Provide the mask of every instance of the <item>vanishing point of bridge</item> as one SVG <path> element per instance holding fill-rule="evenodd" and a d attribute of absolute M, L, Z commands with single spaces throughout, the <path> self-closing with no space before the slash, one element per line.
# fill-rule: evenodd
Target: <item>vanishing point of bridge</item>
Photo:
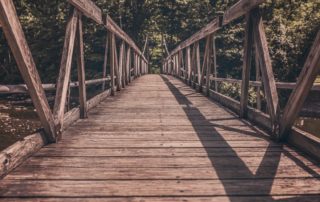
<path fill-rule="evenodd" d="M 164 61 L 161 75 L 148 75 L 148 61 L 130 38 L 107 16 L 89 0 L 68 0 L 75 8 L 67 25 L 65 45 L 63 51 L 59 76 L 57 85 L 46 84 L 42 85 L 11 0 L 0 1 L 0 22 L 27 86 L 0 86 L 0 91 L 29 93 L 33 101 L 44 129 L 31 135 L 0 153 L 0 201 L 194 201 L 319 201 L 320 193 L 319 141 L 292 126 L 306 95 L 305 91 L 312 90 L 312 85 L 320 63 L 320 34 L 318 34 L 297 84 L 279 84 L 274 81 L 263 25 L 257 6 L 265 1 L 241 0 L 232 7 L 174 50 Z M 215 88 L 219 80 L 216 76 L 214 34 L 222 26 L 246 14 L 246 36 L 243 81 L 231 81 L 243 83 L 240 103 L 219 93 Z M 108 35 L 102 79 L 85 81 L 82 29 L 82 15 L 89 17 L 106 28 Z M 249 84 L 259 88 L 263 87 L 266 97 L 269 115 L 247 106 L 247 93 Z M 287 106 L 280 116 L 276 89 L 279 85 L 294 89 Z M 69 111 L 64 107 L 68 96 L 68 88 L 79 87 L 80 106 Z M 257 61 L 256 67 L 261 69 L 261 81 L 250 82 L 248 74 L 254 49 Z M 102 84 L 102 93 L 88 101 L 86 95 L 86 85 Z M 79 81 L 70 82 L 70 72 L 74 48 L 76 52 Z M 44 92 L 56 89 L 55 105 L 52 113 Z M 200 52 L 199 40 L 206 40 L 204 54 Z"/>

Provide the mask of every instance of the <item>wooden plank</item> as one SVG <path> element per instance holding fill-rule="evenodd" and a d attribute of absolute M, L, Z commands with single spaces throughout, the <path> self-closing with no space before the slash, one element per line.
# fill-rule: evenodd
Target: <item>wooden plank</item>
<path fill-rule="evenodd" d="M 242 83 L 241 87 L 240 106 L 240 117 L 242 118 L 246 118 L 248 114 L 248 103 L 249 89 L 250 73 L 252 62 L 252 52 L 254 40 L 253 33 L 253 27 L 251 13 L 248 13 L 246 16 L 245 40 L 244 43 L 244 55 L 242 73 Z"/>
<path fill-rule="evenodd" d="M 302 168 L 295 166 L 282 166 L 277 169 L 277 173 L 276 176 L 266 168 L 260 172 L 258 177 L 249 174 L 244 170 L 240 170 L 237 168 L 226 169 L 223 173 L 223 178 L 221 179 L 220 173 L 211 168 L 167 168 L 163 167 L 159 168 L 96 168 L 62 167 L 57 166 L 54 171 L 46 168 L 47 167 L 38 167 L 36 170 L 31 167 L 24 167 L 16 170 L 5 179 L 8 180 L 18 180 L 22 178 L 26 180 L 41 180 L 45 179 L 50 180 L 120 180 L 168 180 L 172 179 L 189 180 L 205 180 L 244 179 L 248 180 L 249 179 L 254 180 L 257 178 L 273 178 L 278 181 L 281 178 L 310 178 L 314 176 L 307 172 Z M 319 172 L 320 169 L 315 166 L 311 168 Z"/>
<path fill-rule="evenodd" d="M 266 0 L 239 0 L 239 1 L 224 13 L 223 21 L 223 25 L 229 24 L 232 21 L 246 14 L 247 13 L 251 10 L 257 7 L 261 4 L 266 2 Z"/>
<path fill-rule="evenodd" d="M 115 94 L 115 63 L 116 62 L 115 53 L 114 53 L 116 49 L 115 44 L 115 37 L 113 33 L 111 33 L 107 36 L 109 36 L 110 46 L 110 67 L 111 83 L 111 95 L 114 96 Z"/>
<path fill-rule="evenodd" d="M 209 40 L 208 49 L 207 63 L 206 76 L 206 95 L 209 95 L 209 93 L 211 86 L 210 81 L 211 83 L 210 79 L 210 75 L 212 74 L 212 68 L 213 46 L 212 48 L 213 43 L 212 43 L 214 39 L 214 35 L 210 35 L 208 39 Z"/>
<path fill-rule="evenodd" d="M 102 13 L 101 9 L 94 4 L 91 0 L 68 0 L 68 2 L 78 9 L 80 11 L 89 18 L 90 18 L 96 22 L 96 23 L 101 24 L 103 23 L 102 17 Z"/>
<path fill-rule="evenodd" d="M 198 77 L 197 83 L 200 84 L 201 82 L 201 71 L 200 56 L 200 51 L 199 42 L 196 42 L 195 45 L 195 60 L 197 72 L 197 79 Z"/>
<path fill-rule="evenodd" d="M 192 69 L 191 64 L 191 49 L 189 45 L 186 50 L 186 66 L 188 73 L 188 80 L 190 84 L 191 82 L 191 72 L 192 74 L 191 67 Z"/>
<path fill-rule="evenodd" d="M 80 113 L 80 118 L 82 118 L 83 119 L 88 117 L 87 112 L 87 102 L 85 78 L 85 68 L 84 53 L 83 34 L 83 30 L 82 32 L 83 27 L 82 22 L 82 18 L 81 14 L 79 14 L 77 38 L 77 65 L 79 85 L 79 93 Z"/>
<path fill-rule="evenodd" d="M 216 38 L 214 34 L 213 37 L 213 45 L 212 43 L 213 49 L 213 63 L 214 73 L 214 77 L 218 78 L 216 77 L 218 77 L 217 64 L 217 58 L 216 43 Z M 216 81 L 214 82 L 215 90 L 217 93 L 218 91 L 218 85 Z"/>
<path fill-rule="evenodd" d="M 81 198 L 77 197 L 67 198 L 69 197 L 52 198 L 8 198 L 0 199 L 0 201 L 11 202 L 21 201 L 26 202 L 40 201 L 47 202 L 71 202 L 69 201 L 85 202 L 89 201 L 96 202 L 122 202 L 126 201 L 135 202 L 149 201 L 156 202 L 185 202 L 189 201 L 196 202 L 211 202 L 236 201 L 241 202 L 254 201 L 258 201 L 271 202 L 275 200 L 285 200 L 283 201 L 289 200 L 293 202 L 308 201 L 313 202 L 311 201 L 317 202 L 319 196 L 315 195 L 283 195 L 281 196 L 234 196 L 215 196 L 207 197 L 203 196 L 179 197 L 124 197 L 91 197 Z"/>
<path fill-rule="evenodd" d="M 126 56 L 125 71 L 125 82 L 127 86 L 130 82 L 131 72 L 130 73 L 131 67 L 131 49 L 129 46 L 126 51 Z"/>
<path fill-rule="evenodd" d="M 290 97 L 287 103 L 280 121 L 280 131 L 279 138 L 284 141 L 288 136 L 290 131 L 300 112 L 313 84 L 319 73 L 320 61 L 320 32 L 319 30 L 317 36 L 314 42 L 307 59 L 298 79 L 297 84 Z"/>
<path fill-rule="evenodd" d="M 62 55 L 60 66 L 60 70 L 58 79 L 57 84 L 57 89 L 55 98 L 54 109 L 54 115 L 57 123 L 63 127 L 63 122 L 62 124 L 64 114 L 65 112 L 65 107 L 66 99 L 70 77 L 71 70 L 72 64 L 72 60 L 75 42 L 76 32 L 77 32 L 78 14 L 77 10 L 74 10 L 74 11 L 68 22 L 66 30 L 64 45 Z"/>
<path fill-rule="evenodd" d="M 0 1 L 0 20 L 3 27 L 4 33 L 12 52 L 14 56 L 20 72 L 24 81 L 25 82 L 34 105 L 37 111 L 41 124 L 45 131 L 47 139 L 51 142 L 55 142 L 57 137 L 57 131 L 54 123 L 54 119 L 51 111 L 44 91 L 42 85 L 36 66 L 29 48 L 24 34 L 20 23 L 12 0 L 6 1 Z"/>
<path fill-rule="evenodd" d="M 124 41 L 122 41 L 120 46 L 119 55 L 119 63 L 118 61 L 119 67 L 118 65 L 119 70 L 118 72 L 119 78 L 116 79 L 119 80 L 120 84 L 120 85 L 123 89 L 125 86 L 123 82 L 124 74 L 123 75 L 124 65 L 124 60 L 125 54 L 124 56 L 125 46 Z"/>
<path fill-rule="evenodd" d="M 11 171 L 17 167 L 29 157 L 36 152 L 47 143 L 45 139 L 44 135 L 39 132 L 34 134 L 33 134 L 24 138 L 24 139 L 17 142 L 11 146 L 4 150 L 0 152 L 0 179 L 1 179 Z"/>
<path fill-rule="evenodd" d="M 244 15 L 251 10 L 263 3 L 267 1 L 265 0 L 239 0 L 239 1 L 225 12 L 222 18 L 218 17 L 214 18 L 212 21 L 199 31 L 183 42 L 172 51 L 167 58 L 167 59 L 179 51 L 204 38 L 214 33 L 220 29 L 221 29 L 221 25 L 226 25 L 230 23 L 232 21 Z"/>
<path fill-rule="evenodd" d="M 106 78 L 107 72 L 108 59 L 109 49 L 109 41 L 108 32 L 106 35 L 105 49 L 104 56 L 103 71 L 103 78 Z M 103 82 L 102 85 L 102 90 L 103 92 L 106 88 L 105 85 L 106 87 L 106 82 Z M 110 52 L 112 52 L 111 50 Z"/>
<path fill-rule="evenodd" d="M 268 44 L 264 29 L 262 18 L 258 10 L 254 10 L 252 14 L 253 25 L 254 39 L 257 49 L 257 54 L 259 54 L 259 60 L 261 61 L 260 66 L 264 87 L 265 95 L 267 103 L 269 115 L 273 124 L 273 130 L 275 134 L 278 127 L 279 100 L 276 85 L 272 68 L 271 60 L 268 48 Z"/>
<path fill-rule="evenodd" d="M 292 194 L 292 189 L 298 195 L 318 195 L 319 191 L 319 180 L 310 178 L 304 179 L 294 179 L 272 180 L 274 179 L 258 179 L 254 181 L 246 180 L 225 180 L 224 183 L 229 188 L 226 190 L 219 180 L 159 180 L 137 181 L 128 180 L 118 181 L 113 180 L 107 181 L 97 181 L 63 180 L 59 181 L 43 180 L 27 180 L 23 181 L 17 180 L 11 180 L 3 181 L 0 185 L 0 194 L 4 197 L 10 197 L 14 196 L 27 198 L 40 196 L 53 197 L 102 197 L 147 196 L 224 196 L 228 195 L 235 196 L 253 196 L 287 195 Z M 12 189 L 6 189 L 9 185 Z M 269 188 L 272 183 L 272 189 Z M 285 186 L 289 184 L 292 186 Z"/>
<path fill-rule="evenodd" d="M 201 76 L 199 86 L 202 87 L 204 82 L 205 76 L 205 74 L 207 71 L 209 64 L 208 58 L 210 57 L 210 48 L 211 40 L 209 35 L 207 38 L 206 36 L 206 42 L 204 55 L 203 60 L 201 72 Z"/>

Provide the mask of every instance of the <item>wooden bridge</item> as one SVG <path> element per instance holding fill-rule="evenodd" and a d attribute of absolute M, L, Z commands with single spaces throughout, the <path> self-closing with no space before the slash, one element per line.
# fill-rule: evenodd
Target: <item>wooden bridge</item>
<path fill-rule="evenodd" d="M 148 75 L 148 62 L 139 49 L 126 33 L 118 27 L 110 17 L 102 14 L 101 10 L 89 0 L 68 0 L 74 9 L 67 26 L 59 76 L 57 85 L 42 85 L 11 0 L 0 1 L 0 22 L 26 84 L 25 86 L 2 86 L 4 90 L 15 92 L 29 92 L 41 121 L 43 129 L 6 149 L 0 153 L 0 201 L 219 201 L 319 201 L 320 194 L 319 139 L 292 126 L 309 91 L 318 89 L 313 84 L 320 65 L 320 31 L 318 34 L 297 84 L 276 83 L 272 71 L 271 63 L 262 21 L 258 7 L 264 0 L 241 0 L 236 4 L 170 53 L 163 62 L 162 75 Z M 240 102 L 219 93 L 217 89 L 217 83 L 228 79 L 216 78 L 214 34 L 219 28 L 246 14 L 246 33 L 243 75 L 241 82 L 242 93 Z M 108 34 L 102 80 L 85 81 L 82 29 L 82 14 L 90 18 L 106 28 Z M 265 92 L 268 108 L 268 114 L 248 106 L 248 89 L 250 84 Z M 294 89 L 285 110 L 280 114 L 277 91 L 278 86 L 286 86 Z M 79 86 L 80 106 L 69 111 L 65 107 L 69 87 Z M 86 95 L 86 85 L 103 83 L 102 93 L 88 101 Z M 261 81 L 249 81 L 252 53 L 256 56 L 256 66 L 261 72 Z M 70 82 L 70 72 L 74 48 L 77 52 L 78 82 Z M 52 113 L 45 95 L 45 90 L 56 89 L 55 105 Z M 206 45 L 202 54 L 199 43 L 205 39 Z"/>

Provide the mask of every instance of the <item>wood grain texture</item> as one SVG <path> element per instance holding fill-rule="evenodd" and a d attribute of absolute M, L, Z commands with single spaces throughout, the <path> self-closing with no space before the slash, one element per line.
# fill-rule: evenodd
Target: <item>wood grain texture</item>
<path fill-rule="evenodd" d="M 78 9 L 80 11 L 89 18 L 90 18 L 96 22 L 96 23 L 101 24 L 103 23 L 102 17 L 102 13 L 101 9 L 94 4 L 91 0 L 68 0 L 68 2 Z"/>
<path fill-rule="evenodd" d="M 244 201 L 248 200 L 267 201 L 281 200 L 300 201 L 317 201 L 319 192 L 319 165 L 289 146 L 270 141 L 267 134 L 250 124 L 238 118 L 220 105 L 197 93 L 179 80 L 169 76 L 147 75 L 138 78 L 115 96 L 109 97 L 89 113 L 89 119 L 79 120 L 64 133 L 64 139 L 57 144 L 48 145 L 43 148 L 0 182 L 0 195 L 4 201 L 20 201 L 19 197 L 24 197 L 26 201 L 30 200 L 51 201 L 137 201 L 141 200 L 148 201 Z"/>
<path fill-rule="evenodd" d="M 240 108 L 240 117 L 245 118 L 247 117 L 248 109 L 248 103 L 249 89 L 250 73 L 252 61 L 252 53 L 254 41 L 253 32 L 253 28 L 251 12 L 246 15 L 245 41 L 244 42 L 244 55 L 242 71 L 242 83 L 241 87 Z"/>
<path fill-rule="evenodd" d="M 82 17 L 83 16 L 79 15 L 78 23 L 77 40 L 77 69 L 79 85 L 79 93 L 80 113 L 80 118 L 87 118 L 87 99 L 86 88 L 85 79 L 86 81 L 85 74 L 85 67 L 84 52 L 83 33 Z"/>
<path fill-rule="evenodd" d="M 60 65 L 59 76 L 57 82 L 57 89 L 55 98 L 54 111 L 53 109 L 56 122 L 63 127 L 63 118 L 65 111 L 65 106 L 70 78 L 74 48 L 77 29 L 78 17 L 78 13 L 75 9 L 69 20 L 67 26 L 65 36 L 64 44 L 63 48 L 61 61 Z"/>
<path fill-rule="evenodd" d="M 259 9 L 252 11 L 253 28 L 254 36 L 254 41 L 256 45 L 257 51 L 258 56 L 259 54 L 260 66 L 261 71 L 265 94 L 266 99 L 269 113 L 273 126 L 273 130 L 276 135 L 278 127 L 280 109 L 279 104 L 279 100 L 277 91 L 276 84 L 273 72 L 271 59 L 267 40 L 261 15 Z"/>
<path fill-rule="evenodd" d="M 25 82 L 34 105 L 36 109 L 43 128 L 45 130 L 47 139 L 51 142 L 55 142 L 57 137 L 57 130 L 54 122 L 54 118 L 48 103 L 37 69 L 30 50 L 20 23 L 12 0 L 5 1 L 0 1 L 0 19 L 6 39 L 14 56 L 20 72 L 22 77 Z"/>

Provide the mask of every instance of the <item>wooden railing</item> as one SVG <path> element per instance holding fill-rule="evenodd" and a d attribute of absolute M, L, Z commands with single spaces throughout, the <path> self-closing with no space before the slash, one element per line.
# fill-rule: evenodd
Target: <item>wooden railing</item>
<path fill-rule="evenodd" d="M 12 92 L 21 93 L 28 91 L 35 107 L 42 126 L 44 130 L 29 136 L 23 140 L 18 142 L 0 153 L 0 177 L 4 175 L 15 167 L 31 154 L 47 143 L 57 142 L 61 137 L 62 131 L 73 122 L 80 118 L 86 118 L 88 110 L 96 105 L 109 95 L 113 95 L 127 85 L 135 78 L 143 74 L 148 73 L 148 62 L 132 39 L 107 15 L 103 15 L 101 9 L 96 6 L 91 0 L 67 0 L 72 6 L 73 11 L 69 19 L 67 24 L 58 80 L 56 84 L 48 84 L 42 85 L 36 66 L 29 48 L 20 23 L 12 0 L 0 0 L 0 22 L 6 38 L 13 54 L 15 58 L 23 79 L 26 85 L 4 86 L 0 86 L 0 91 L 8 93 Z M 82 20 L 83 15 L 91 19 L 100 25 L 105 27 L 107 35 L 107 39 L 105 44 L 104 63 L 102 68 L 103 78 L 94 80 L 86 81 L 85 74 L 83 31 Z M 79 87 L 79 100 L 80 106 L 67 112 L 65 108 L 69 89 L 71 87 Z M 87 101 L 86 90 L 86 85 L 102 83 L 102 93 Z M 71 82 L 70 77 L 74 50 L 76 53 L 78 78 L 78 82 Z M 50 108 L 45 94 L 45 90 L 56 90 L 53 113 Z M 110 82 L 111 89 L 106 89 L 106 81 Z M 110 63 L 110 75 L 107 75 L 107 67 Z M 120 48 L 116 45 L 120 42 Z"/>
<path fill-rule="evenodd" d="M 226 105 L 238 113 L 240 117 L 249 119 L 262 124 L 272 132 L 273 138 L 279 141 L 290 139 L 290 134 L 295 133 L 293 126 L 295 121 L 310 90 L 319 90 L 319 86 L 313 86 L 315 80 L 320 68 L 320 30 L 318 33 L 304 67 L 298 79 L 297 83 L 292 83 L 276 82 L 274 76 L 263 22 L 259 9 L 259 5 L 265 2 L 265 0 L 241 0 L 221 15 L 217 17 L 205 27 L 185 41 L 180 44 L 177 48 L 173 50 L 163 62 L 162 71 L 167 74 L 171 74 L 184 79 L 187 83 L 195 85 L 201 91 Z M 229 79 L 217 78 L 217 63 L 215 41 L 215 36 L 217 31 L 227 24 L 244 15 L 246 20 L 243 66 L 242 79 L 241 81 Z M 262 81 L 263 88 L 269 114 L 265 114 L 258 110 L 249 107 L 248 102 L 249 84 L 256 86 L 260 93 L 261 87 L 260 77 Z M 219 81 L 235 83 L 239 83 L 241 87 L 240 103 L 219 93 L 217 87 Z M 279 101 L 277 88 L 294 89 L 282 113 L 280 113 Z M 257 72 L 257 81 L 249 81 L 250 76 L 251 60 L 254 53 Z M 199 44 L 201 40 L 205 40 L 206 45 L 203 54 L 203 60 L 200 59 L 201 52 Z M 319 153 L 319 149 L 309 145 L 315 151 Z M 320 140 L 317 144 L 319 148 Z"/>

